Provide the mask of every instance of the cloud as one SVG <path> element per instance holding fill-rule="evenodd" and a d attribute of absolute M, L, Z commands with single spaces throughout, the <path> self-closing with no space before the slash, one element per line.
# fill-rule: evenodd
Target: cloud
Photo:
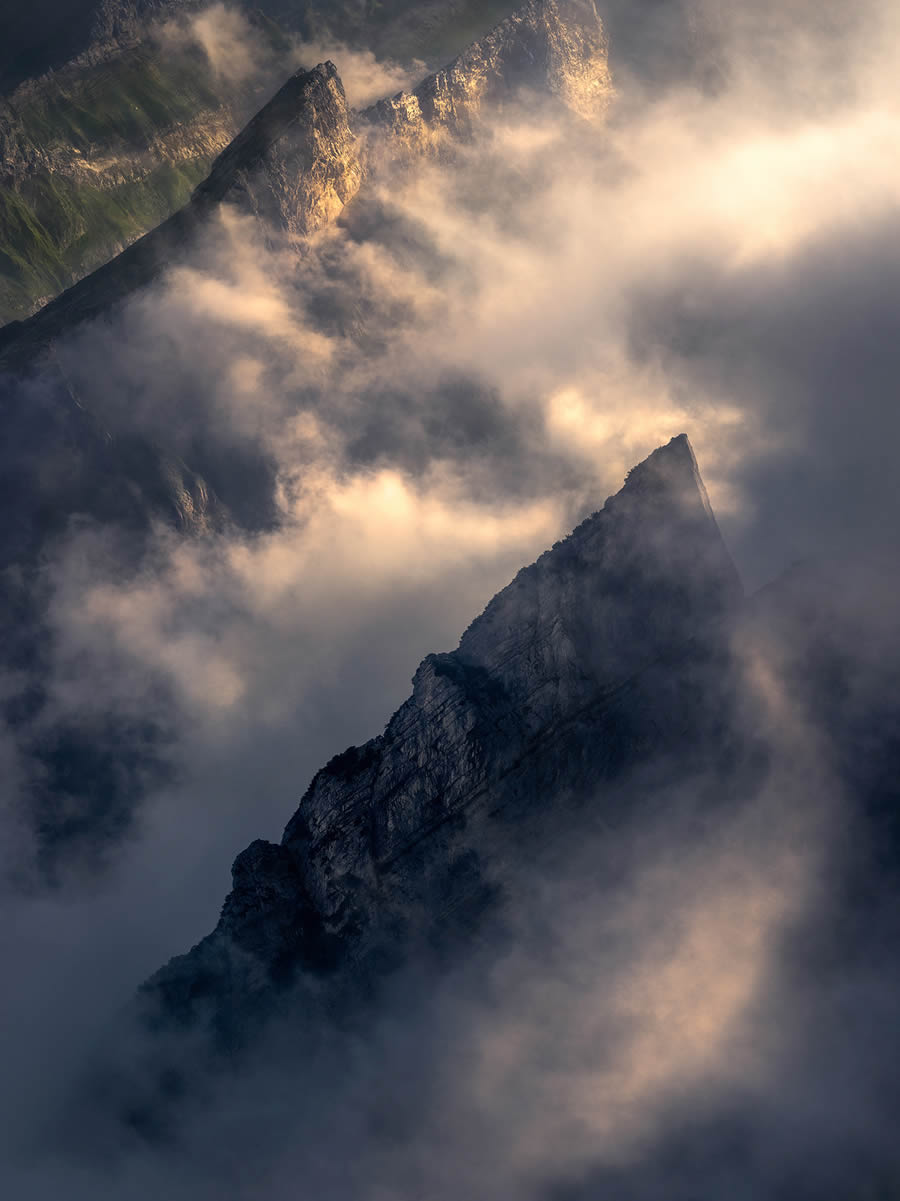
<path fill-rule="evenodd" d="M 15 1163 L 25 1162 L 19 1195 L 201 1196 L 294 1196 L 299 1178 L 320 1198 L 560 1197 L 674 1195 L 774 1195 L 818 1158 L 833 1173 L 860 1156 L 890 1161 L 877 1038 L 891 1048 L 893 967 L 878 968 L 892 928 L 884 911 L 849 961 L 825 882 L 842 878 L 844 844 L 867 863 L 866 837 L 841 802 L 849 778 L 829 716 L 785 684 L 792 672 L 757 628 L 744 647 L 748 730 L 779 749 L 774 768 L 725 811 L 703 809 L 711 781 L 671 781 L 638 834 L 594 831 L 509 883 L 515 938 L 440 984 L 403 977 L 365 1041 L 310 1049 L 301 1031 L 276 1030 L 249 1071 L 185 1126 L 186 1157 L 134 1150 L 98 1170 L 48 1155 L 40 1134 L 132 985 L 213 926 L 232 855 L 255 836 L 276 837 L 312 774 L 331 754 L 380 730 L 426 651 L 450 648 L 467 622 L 515 571 L 618 487 L 627 468 L 683 428 L 691 434 L 717 512 L 751 584 L 760 584 L 809 551 L 891 548 L 900 515 L 891 451 L 896 441 L 896 142 L 900 118 L 886 6 L 868 6 L 846 38 L 839 7 L 758 6 L 718 12 L 716 86 L 628 86 L 604 135 L 534 106 L 505 112 L 473 147 L 375 183 L 344 222 L 296 249 L 227 211 L 191 256 L 104 326 L 89 327 L 57 350 L 60 369 L 114 446 L 137 433 L 202 471 L 228 512 L 220 526 L 189 539 L 152 527 L 135 546 L 107 526 L 80 519 L 47 546 L 38 599 L 46 634 L 45 697 L 30 734 L 73 724 L 95 737 L 111 716 L 142 730 L 168 773 L 136 781 L 103 876 L 62 873 L 56 894 L 8 895 L 3 962 L 13 966 L 2 1026 L 13 1035 L 2 1124 Z M 838 717 L 864 724 L 884 680 L 876 666 L 894 642 L 892 577 L 865 570 L 847 602 L 837 648 L 854 665 Z M 217 71 L 253 71 L 253 47 L 234 11 L 209 9 L 193 25 Z M 308 45 L 296 53 L 336 57 L 357 104 L 408 79 L 365 56 Z M 4 739 L 5 785 L 27 791 L 36 768 L 20 726 Z M 14 794 L 4 824 L 16 869 L 35 852 Z M 855 777 L 861 790 L 868 743 L 852 741 Z M 4 693 L 25 696 L 30 682 L 10 673 Z"/>
<path fill-rule="evenodd" d="M 351 108 L 362 110 L 379 100 L 415 86 L 428 73 L 425 64 L 419 60 L 403 63 L 380 59 L 370 49 L 352 48 L 341 42 L 327 39 L 297 42 L 295 53 L 298 61 L 308 66 L 325 61 L 333 61 L 337 67 Z"/>

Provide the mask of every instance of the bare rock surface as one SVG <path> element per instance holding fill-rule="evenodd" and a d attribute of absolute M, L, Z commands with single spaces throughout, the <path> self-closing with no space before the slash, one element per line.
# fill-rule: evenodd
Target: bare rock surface
<path fill-rule="evenodd" d="M 344 91 L 334 64 L 329 62 L 293 76 L 215 161 L 209 176 L 194 192 L 194 205 L 229 202 L 267 220 L 276 228 L 302 237 L 334 221 L 360 188 L 362 174 Z"/>
<path fill-rule="evenodd" d="M 688 439 L 681 434 L 632 471 L 621 493 L 514 579 L 466 631 L 456 652 L 429 655 L 414 674 L 412 695 L 376 739 L 337 755 L 316 775 L 278 845 L 256 841 L 235 862 L 233 888 L 214 933 L 163 969 L 142 990 L 146 1016 L 152 1025 L 207 1026 L 228 1041 L 240 1041 L 285 988 L 302 974 L 349 970 L 361 981 L 401 957 L 412 941 L 437 937 L 446 924 L 475 922 L 497 885 L 512 828 L 569 798 L 603 806 L 606 787 L 677 740 L 704 744 L 705 699 L 697 672 L 717 646 L 719 627 L 743 605 L 741 584 L 708 504 Z"/>

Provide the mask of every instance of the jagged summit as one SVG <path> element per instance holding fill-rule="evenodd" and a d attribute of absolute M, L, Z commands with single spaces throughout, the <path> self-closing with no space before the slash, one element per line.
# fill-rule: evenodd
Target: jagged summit
<path fill-rule="evenodd" d="M 274 229 L 304 236 L 334 219 L 359 188 L 362 177 L 343 87 L 333 64 L 327 63 L 295 74 L 214 162 L 209 178 L 195 190 L 190 203 L 108 263 L 61 294 L 27 321 L 13 322 L 0 329 L 0 368 L 20 369 L 28 365 L 45 347 L 83 322 L 105 314 L 187 254 L 198 231 L 217 207 L 225 202 L 264 218 Z"/>
<path fill-rule="evenodd" d="M 593 0 L 529 0 L 442 70 L 427 78 L 415 89 L 378 102 L 363 115 L 371 122 L 390 131 L 398 147 L 419 152 L 444 135 L 463 136 L 471 133 L 486 106 L 515 96 L 523 89 L 535 89 L 557 98 L 570 110 L 589 120 L 604 116 L 613 93 L 608 63 L 606 34 Z"/>
<path fill-rule="evenodd" d="M 152 1023 L 211 1024 L 218 1038 L 241 1039 L 290 983 L 307 973 L 351 971 L 361 979 L 446 923 L 474 921 L 491 896 L 503 828 L 566 798 L 590 798 L 602 806 L 605 789 L 626 771 L 672 744 L 703 743 L 705 714 L 697 699 L 696 667 L 714 653 L 723 618 L 738 611 L 744 598 L 738 576 L 712 516 L 689 443 L 681 435 L 632 471 L 622 491 L 505 588 L 466 631 L 456 652 L 429 655 L 414 674 L 412 695 L 391 719 L 383 734 L 332 759 L 314 778 L 279 845 L 257 841 L 237 858 L 233 888 L 214 934 L 158 973 L 142 991 Z"/>
<path fill-rule="evenodd" d="M 647 598 L 651 607 L 660 609 L 653 626 L 682 621 L 680 577 L 686 561 L 691 561 L 694 586 L 705 592 L 707 609 L 727 609 L 740 591 L 737 574 L 721 537 L 710 537 L 710 530 L 718 531 L 687 435 L 682 433 L 630 471 L 622 490 L 533 565 L 522 570 L 512 584 L 498 595 L 464 635 L 458 652 L 468 661 L 491 666 L 503 661 L 505 643 L 510 630 L 521 623 L 524 613 L 537 616 L 552 607 L 553 597 L 546 594 L 558 586 L 562 566 L 577 564 L 579 570 L 566 573 L 580 579 L 587 591 L 594 587 L 593 572 L 642 573 L 646 583 L 653 579 L 657 594 Z M 601 652 L 608 663 L 620 651 L 614 638 Z M 616 520 L 616 537 L 609 538 L 610 519 Z M 589 606 L 589 595 L 579 598 L 579 606 Z M 659 539 L 653 532 L 655 526 L 661 531 Z"/>
<path fill-rule="evenodd" d="M 326 62 L 309 71 L 298 70 L 214 162 L 209 177 L 194 191 L 193 204 L 232 202 L 272 222 L 276 228 L 305 236 L 335 219 L 360 188 L 362 174 L 350 125 L 344 89 L 334 63 Z"/>
<path fill-rule="evenodd" d="M 484 111 L 527 88 L 553 95 L 569 109 L 591 119 L 602 116 L 612 94 L 608 65 L 606 37 L 592 0 L 529 0 L 518 10 L 441 71 L 430 76 L 412 93 L 403 93 L 355 116 L 349 110 L 338 72 L 332 62 L 296 72 L 214 161 L 208 177 L 195 189 L 190 203 L 105 265 L 78 282 L 25 321 L 14 321 L 0 329 L 0 367 L 17 371 L 29 366 L 50 344 L 86 320 L 102 316 L 184 257 L 199 227 L 220 204 L 228 203 L 261 218 L 267 229 L 302 238 L 335 221 L 362 186 L 364 175 L 376 171 L 383 151 L 389 159 L 429 152 L 434 146 L 471 135 Z M 370 155 L 363 162 L 356 130 L 365 131 Z M 381 143 L 374 151 L 372 133 Z"/>

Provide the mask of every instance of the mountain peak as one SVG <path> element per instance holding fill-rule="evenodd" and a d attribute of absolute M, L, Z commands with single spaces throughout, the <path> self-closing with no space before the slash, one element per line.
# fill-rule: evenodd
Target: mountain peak
<path fill-rule="evenodd" d="M 666 730 L 702 743 L 704 715 L 685 718 L 685 696 L 697 708 L 694 658 L 716 653 L 723 618 L 741 609 L 742 588 L 705 497 L 690 444 L 682 434 L 637 466 L 617 495 L 512 581 L 465 632 L 455 652 L 429 655 L 415 672 L 412 694 L 377 738 L 334 757 L 313 779 L 279 845 L 256 841 L 235 863 L 234 886 L 216 930 L 194 950 L 163 968 L 142 990 L 155 1025 L 167 1015 L 182 1024 L 210 1023 L 218 1038 L 243 1039 L 255 1015 L 267 1012 L 281 989 L 305 974 L 350 967 L 357 982 L 402 953 L 410 941 L 454 923 L 474 922 L 490 900 L 504 825 L 525 821 L 562 798 L 584 798 L 600 805 L 617 777 L 668 748 Z"/>
<path fill-rule="evenodd" d="M 336 66 L 330 60 L 311 69 L 297 71 L 213 163 L 209 176 L 194 192 L 193 203 L 200 206 L 227 201 L 271 221 L 276 229 L 299 235 L 309 234 L 334 220 L 360 187 L 362 172 L 350 126 L 346 97 Z"/>
<path fill-rule="evenodd" d="M 683 433 L 675 436 L 666 444 L 656 449 L 643 461 L 631 469 L 627 475 L 625 487 L 633 489 L 651 487 L 681 494 L 685 491 L 690 495 L 693 489 L 697 490 L 708 514 L 712 516 L 712 510 L 702 481 L 694 452 L 687 434 Z"/>
<path fill-rule="evenodd" d="M 523 91 L 536 90 L 547 93 L 582 118 L 594 120 L 604 115 L 613 93 L 607 58 L 607 38 L 593 0 L 528 0 L 478 42 L 473 43 L 445 68 L 429 76 L 411 92 L 380 101 L 363 115 L 373 123 L 389 130 L 398 145 L 418 152 L 443 135 L 468 135 L 480 119 L 483 107 L 514 98 Z"/>
<path fill-rule="evenodd" d="M 730 610 L 743 594 L 737 573 L 720 534 L 687 435 L 680 434 L 629 471 L 623 488 L 563 540 L 543 555 L 491 601 L 484 613 L 468 628 L 460 644 L 459 654 L 486 665 L 502 662 L 509 631 L 520 626 L 526 614 L 543 615 L 573 607 L 588 613 L 593 599 L 620 590 L 629 603 L 628 623 L 635 629 L 636 643 L 623 642 L 618 622 L 604 634 L 601 620 L 591 636 L 592 653 L 602 653 L 609 665 L 639 644 L 646 650 L 651 632 L 664 641 L 673 636 L 681 623 L 694 617 L 708 619 Z M 645 623 L 644 639 L 638 638 L 636 626 Z M 641 581 L 644 589 L 634 590 L 635 581 Z"/>

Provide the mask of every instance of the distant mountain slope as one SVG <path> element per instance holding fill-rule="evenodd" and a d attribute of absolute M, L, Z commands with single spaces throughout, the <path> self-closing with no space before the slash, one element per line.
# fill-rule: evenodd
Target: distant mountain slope
<path fill-rule="evenodd" d="M 358 190 L 366 169 L 366 139 L 374 133 L 391 155 L 426 153 L 443 140 L 470 136 L 485 110 L 529 87 L 554 97 L 579 116 L 602 117 L 612 93 L 605 33 L 591 0 L 529 0 L 445 68 L 429 76 L 415 90 L 381 102 L 355 118 L 350 112 L 333 64 L 297 72 L 216 159 L 207 178 L 197 186 L 189 203 L 148 235 L 52 301 L 30 319 L 0 328 L 0 368 L 19 370 L 81 322 L 96 317 L 150 281 L 160 270 L 184 257 L 191 234 L 216 204 L 228 201 L 264 219 L 274 229 L 304 236 L 337 218 Z M 329 86 L 312 86 L 313 76 L 323 84 L 327 74 Z M 365 136 L 357 147 L 354 130 Z"/>
<path fill-rule="evenodd" d="M 250 21 L 249 63 L 239 76 L 213 65 L 200 43 L 186 35 L 159 37 L 164 23 L 210 7 L 201 0 L 98 0 L 75 7 L 43 1 L 41 21 L 21 15 L 4 29 L 9 35 L 0 69 L 11 90 L 0 104 L 0 323 L 27 315 L 183 206 L 214 160 L 259 105 L 298 64 L 297 37 L 343 41 L 401 59 L 444 57 L 489 26 L 512 3 L 398 3 L 373 5 L 278 2 L 235 5 Z"/>
<path fill-rule="evenodd" d="M 39 0 L 36 5 L 18 6 L 6 21 L 0 64 L 0 194 L 0 324 L 25 317 L 183 206 L 214 160 L 264 100 L 299 64 L 310 68 L 321 55 L 304 54 L 297 41 L 327 46 L 337 42 L 400 63 L 422 62 L 433 69 L 517 9 L 512 0 L 300 0 L 230 0 L 226 8 L 250 22 L 253 66 L 247 75 L 215 69 L 198 40 L 158 39 L 165 21 L 182 25 L 217 0 Z M 600 16 L 613 44 L 617 66 L 652 90 L 688 78 L 705 86 L 721 78 L 714 8 L 693 0 L 579 0 L 586 13 Z"/>
<path fill-rule="evenodd" d="M 183 205 L 214 159 L 263 100 L 293 68 L 291 45 L 280 31 L 260 18 L 254 22 L 259 49 L 253 71 L 234 79 L 216 71 L 199 43 L 186 37 L 160 38 L 160 25 L 130 29 L 114 26 L 92 38 L 88 51 L 48 76 L 22 84 L 0 104 L 0 321 L 24 315 L 109 258 Z"/>
<path fill-rule="evenodd" d="M 56 299 L 25 323 L 12 323 L 0 330 L 0 364 L 13 369 L 22 368 L 56 338 L 70 332 L 80 323 L 97 317 L 155 278 L 163 270 L 188 254 L 194 234 L 217 204 L 228 201 L 248 207 L 301 233 L 309 233 L 334 216 L 357 191 L 361 177 L 343 88 L 332 63 L 308 72 L 299 70 L 214 163 L 210 175 L 195 191 L 189 203 L 148 234 Z"/>
<path fill-rule="evenodd" d="M 408 152 L 412 144 L 387 125 L 351 113 L 334 66 L 325 63 L 311 71 L 297 71 L 219 157 L 189 203 L 150 233 L 26 320 L 0 329 L 0 408 L 5 438 L 0 458 L 9 518 L 0 541 L 0 600 L 11 635 L 4 648 L 2 665 L 16 671 L 27 662 L 39 677 L 52 642 L 37 595 L 44 558 L 73 522 L 97 522 L 110 538 L 121 537 L 126 559 L 135 563 L 156 523 L 190 535 L 234 525 L 246 532 L 272 528 L 279 520 L 277 467 L 271 450 L 260 437 L 236 437 L 229 422 L 217 420 L 201 378 L 178 401 L 191 414 L 187 433 L 179 421 L 144 420 L 134 411 L 129 393 L 117 394 L 102 366 L 72 378 L 70 354 L 79 362 L 78 338 L 85 332 L 87 349 L 117 335 L 117 319 L 142 321 L 140 304 L 127 315 L 114 310 L 168 268 L 191 262 L 191 250 L 223 203 L 259 218 L 262 236 L 308 253 L 305 236 L 336 218 L 380 163 L 373 142 Z M 129 732 L 112 723 L 98 738 L 78 730 L 62 731 L 42 712 L 46 698 L 36 686 L 4 707 L 30 759 L 39 762 L 27 820 L 40 826 L 40 846 L 51 874 L 54 855 L 119 837 L 140 804 L 149 764 L 124 752 L 136 742 L 155 757 L 154 738 L 147 731 Z M 481 44 L 421 85 L 431 91 L 463 88 L 469 66 L 480 83 L 465 98 L 456 93 L 451 113 L 436 110 L 419 118 L 426 145 L 450 146 L 522 82 L 546 91 L 567 65 L 607 85 L 603 29 L 579 1 L 570 11 L 590 15 L 590 25 L 568 25 L 557 0 L 531 0 Z M 326 246 L 320 263 L 313 248 L 311 275 L 328 270 Z M 305 303 L 302 260 L 295 301 Z M 572 45 L 570 59 L 560 59 L 559 46 Z M 80 331 L 94 320 L 100 328 Z"/>

